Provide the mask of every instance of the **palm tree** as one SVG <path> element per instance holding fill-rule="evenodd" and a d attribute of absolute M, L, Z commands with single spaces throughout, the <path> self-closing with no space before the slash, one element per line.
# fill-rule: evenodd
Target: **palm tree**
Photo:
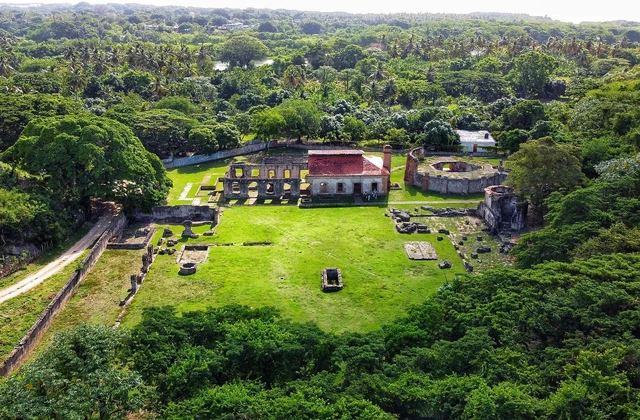
<path fill-rule="evenodd" d="M 162 72 L 171 80 L 175 78 L 180 72 L 180 68 L 176 61 L 172 59 L 167 64 L 167 65 L 162 68 Z"/>
<path fill-rule="evenodd" d="M 67 82 L 71 90 L 74 94 L 77 101 L 79 98 L 79 92 L 83 89 L 86 84 L 86 77 L 79 66 L 77 67 L 70 67 L 69 72 L 67 76 Z"/>
<path fill-rule="evenodd" d="M 196 64 L 192 64 L 187 66 L 186 67 L 183 74 L 185 78 L 186 77 L 196 77 L 199 75 L 198 72 L 198 68 Z"/>
<path fill-rule="evenodd" d="M 84 63 L 88 63 L 90 62 L 92 57 L 91 52 L 88 46 L 85 46 L 82 50 L 80 57 L 83 62 Z"/>
<path fill-rule="evenodd" d="M 387 82 L 384 87 L 383 92 L 384 97 L 386 97 L 388 102 L 390 105 L 394 103 L 398 90 L 397 83 L 396 85 L 396 81 L 394 78 L 390 78 Z"/>
<path fill-rule="evenodd" d="M 67 47 L 66 47 L 63 53 L 63 58 L 66 60 L 71 60 L 75 58 L 76 56 L 75 50 L 74 47 L 70 46 L 69 46 Z"/>
<path fill-rule="evenodd" d="M 97 76 L 101 76 L 103 74 L 108 70 L 108 66 L 107 59 L 105 54 L 101 52 L 97 52 L 93 57 L 94 67 L 94 72 Z"/>
<path fill-rule="evenodd" d="M 163 76 L 159 74 L 155 74 L 154 79 L 149 86 L 149 90 L 154 98 L 157 99 L 161 98 L 167 92 L 167 88 L 164 84 Z"/>
<path fill-rule="evenodd" d="M 380 89 L 379 84 L 375 81 L 374 81 L 369 85 L 364 87 L 363 90 L 363 97 L 364 97 L 369 101 L 378 101 L 380 98 Z"/>
<path fill-rule="evenodd" d="M 202 67 L 206 62 L 208 58 L 211 54 L 210 48 L 209 46 L 201 45 L 198 49 L 196 53 L 196 61 L 199 67 Z"/>
<path fill-rule="evenodd" d="M 300 67 L 293 65 L 289 65 L 285 71 L 282 78 L 282 82 L 285 86 L 290 88 L 294 90 L 297 90 L 304 80 L 304 75 Z"/>
<path fill-rule="evenodd" d="M 107 50 L 107 56 L 110 63 L 115 66 L 119 65 L 121 60 L 120 52 L 118 48 L 114 47 Z"/>
<path fill-rule="evenodd" d="M 384 66 L 384 62 L 378 61 L 374 70 L 368 77 L 369 80 L 377 81 L 381 81 L 386 79 L 387 77 Z"/>
<path fill-rule="evenodd" d="M 359 73 L 357 70 L 353 69 L 346 69 L 342 71 L 341 71 L 338 76 L 340 81 L 344 82 L 345 87 L 345 91 L 349 91 L 352 85 L 351 82 L 357 77 Z"/>
<path fill-rule="evenodd" d="M 189 65 L 192 61 L 192 54 L 188 47 L 186 45 L 182 44 L 181 44 L 177 55 L 177 59 L 182 63 Z"/>

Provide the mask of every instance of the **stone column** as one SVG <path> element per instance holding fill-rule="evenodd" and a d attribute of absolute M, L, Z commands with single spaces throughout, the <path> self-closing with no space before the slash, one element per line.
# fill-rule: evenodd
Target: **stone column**
<path fill-rule="evenodd" d="M 291 198 L 295 199 L 299 198 L 300 194 L 300 190 L 301 180 L 299 179 L 291 179 L 290 184 L 290 190 Z"/>
<path fill-rule="evenodd" d="M 284 181 L 280 180 L 274 180 L 273 184 L 274 188 L 274 197 L 281 197 L 284 193 Z"/>
<path fill-rule="evenodd" d="M 249 198 L 249 185 L 250 181 L 242 181 L 240 184 L 240 194 L 239 198 L 244 199 Z"/>
<path fill-rule="evenodd" d="M 142 270 L 140 270 L 144 273 L 148 273 L 149 269 L 150 262 L 149 259 L 148 254 L 144 254 L 143 256 L 142 254 Z"/>
<path fill-rule="evenodd" d="M 186 220 L 183 222 L 184 230 L 181 235 L 183 237 L 190 237 L 193 235 L 192 226 L 192 221 L 190 220 Z"/>
<path fill-rule="evenodd" d="M 137 290 L 138 286 L 138 275 L 136 274 L 134 274 L 130 276 L 131 290 L 131 294 L 135 294 Z"/>

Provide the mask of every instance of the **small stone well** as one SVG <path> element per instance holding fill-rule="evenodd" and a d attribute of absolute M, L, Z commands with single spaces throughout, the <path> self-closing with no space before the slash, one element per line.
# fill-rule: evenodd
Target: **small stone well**
<path fill-rule="evenodd" d="M 179 275 L 189 275 L 193 274 L 197 272 L 197 264 L 192 262 L 188 262 L 180 265 Z"/>
<path fill-rule="evenodd" d="M 322 270 L 322 292 L 330 292 L 342 290 L 344 286 L 343 283 L 341 270 L 337 268 L 326 268 Z"/>

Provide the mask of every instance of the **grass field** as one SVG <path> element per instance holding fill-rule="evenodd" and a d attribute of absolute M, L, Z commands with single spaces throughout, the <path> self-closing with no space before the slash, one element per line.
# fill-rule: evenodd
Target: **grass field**
<path fill-rule="evenodd" d="M 188 243 L 236 244 L 210 248 L 208 261 L 192 276 L 179 276 L 175 256 L 159 255 L 123 322 L 129 326 L 138 322 L 145 307 L 161 305 L 176 305 L 181 312 L 234 303 L 256 306 L 270 305 L 279 308 L 284 315 L 297 321 L 314 321 L 327 331 L 369 331 L 405 313 L 408 306 L 419 303 L 457 273 L 463 273 L 463 267 L 450 241 L 437 242 L 434 234 L 408 237 L 395 232 L 392 221 L 384 215 L 386 209 L 375 207 L 312 209 L 300 209 L 296 207 L 254 206 L 239 206 L 226 209 L 215 236 L 189 239 Z M 441 258 L 455 262 L 452 270 L 439 270 L 436 261 L 411 261 L 406 257 L 403 246 L 405 240 L 431 240 Z M 345 290 L 327 295 L 320 290 L 320 274 L 323 267 L 339 267 L 343 273 Z M 273 246 L 242 246 L 241 242 L 256 242 L 273 241 Z M 209 228 L 204 226 L 193 229 L 198 233 Z M 180 234 L 181 227 L 173 226 L 174 234 Z"/>
<path fill-rule="evenodd" d="M 86 278 L 80 285 L 76 293 L 69 301 L 65 307 L 55 319 L 30 357 L 32 358 L 49 345 L 55 333 L 86 323 L 93 324 L 113 325 L 117 316 L 121 310 L 119 303 L 120 299 L 124 299 L 127 295 L 130 285 L 129 276 L 139 271 L 141 264 L 141 257 L 144 251 L 106 250 Z"/>
<path fill-rule="evenodd" d="M 1 304 L 0 305 L 0 363 L 9 354 L 28 330 L 39 317 L 51 300 L 67 281 L 76 268 L 76 264 L 70 264 L 59 273 L 53 276 L 29 291 Z M 89 252 L 87 249 L 82 256 L 80 262 Z"/>

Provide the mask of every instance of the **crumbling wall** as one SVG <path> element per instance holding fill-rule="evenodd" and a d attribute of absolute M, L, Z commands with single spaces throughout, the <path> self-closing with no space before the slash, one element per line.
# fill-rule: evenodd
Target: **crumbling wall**
<path fill-rule="evenodd" d="M 138 222 L 149 222 L 153 221 L 163 223 L 181 223 L 186 220 L 199 221 L 211 221 L 216 225 L 218 221 L 218 208 L 214 208 L 207 205 L 179 205 L 175 206 L 157 206 L 152 208 L 152 213 L 137 213 L 130 216 L 130 218 Z"/>
<path fill-rule="evenodd" d="M 166 159 L 162 161 L 168 169 L 187 166 L 232 157 L 254 153 L 279 146 L 277 141 L 265 142 L 261 140 L 254 140 L 253 142 L 242 147 L 222 151 L 207 155 L 196 155 L 180 158 Z"/>
<path fill-rule="evenodd" d="M 497 185 L 485 188 L 485 201 L 480 203 L 477 208 L 478 216 L 482 218 L 489 226 L 494 233 L 498 231 L 507 229 L 515 231 L 519 231 L 525 228 L 528 206 L 528 202 L 519 198 L 513 191 L 511 187 Z"/>
<path fill-rule="evenodd" d="M 226 200 L 233 199 L 245 199 L 249 198 L 250 185 L 256 183 L 257 198 L 262 199 L 279 198 L 284 196 L 288 193 L 291 199 L 297 199 L 300 195 L 300 187 L 302 182 L 301 175 L 301 171 L 308 168 L 308 162 L 303 162 L 286 161 L 277 163 L 253 164 L 235 163 L 230 165 L 223 179 L 224 187 L 224 196 Z M 289 192 L 286 191 L 286 185 L 289 185 Z"/>
<path fill-rule="evenodd" d="M 423 156 L 423 148 L 417 148 L 410 151 L 407 155 L 407 159 L 405 169 L 404 181 L 408 182 L 413 185 L 421 186 L 422 180 L 418 178 L 418 167 L 421 156 Z"/>

